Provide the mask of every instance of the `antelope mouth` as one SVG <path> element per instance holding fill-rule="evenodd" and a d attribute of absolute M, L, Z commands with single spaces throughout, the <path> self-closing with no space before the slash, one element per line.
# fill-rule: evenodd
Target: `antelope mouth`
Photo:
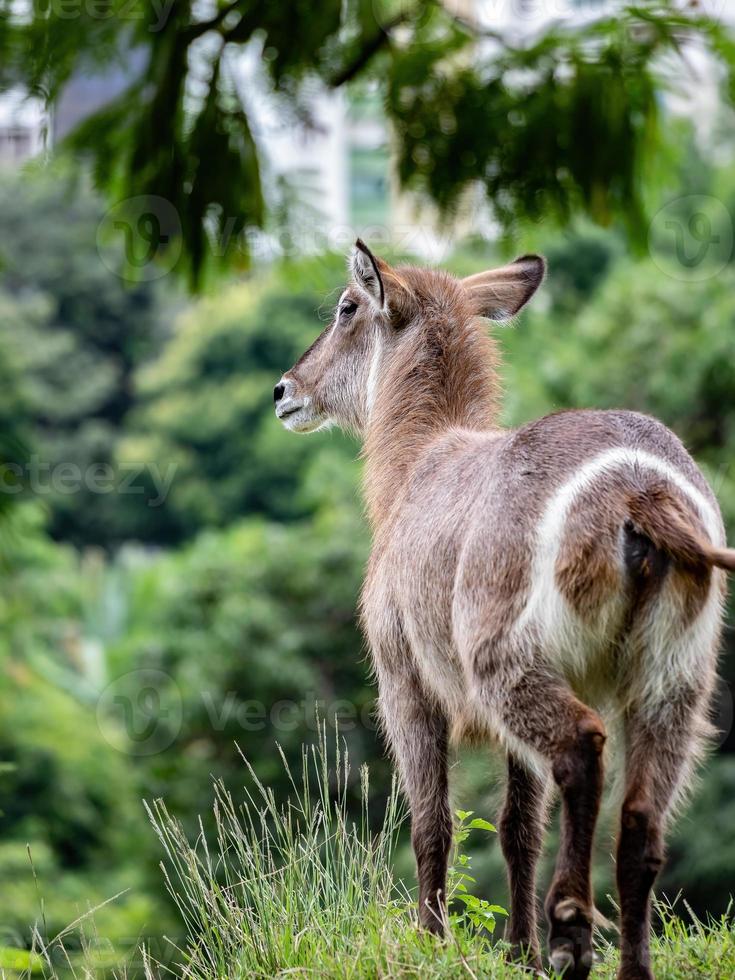
<path fill-rule="evenodd" d="M 279 419 L 283 420 L 301 410 L 303 406 L 299 405 L 294 406 L 290 407 L 281 410 L 276 409 L 276 414 Z"/>
<path fill-rule="evenodd" d="M 276 415 L 286 429 L 299 433 L 307 433 L 315 431 L 325 425 L 327 421 L 322 415 L 314 411 L 309 398 L 301 402 L 290 400 L 285 404 L 279 404 L 276 408 Z"/>

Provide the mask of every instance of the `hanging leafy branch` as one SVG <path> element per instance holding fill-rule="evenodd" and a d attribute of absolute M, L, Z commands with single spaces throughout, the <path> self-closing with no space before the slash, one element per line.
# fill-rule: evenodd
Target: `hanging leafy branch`
<path fill-rule="evenodd" d="M 33 0 L 27 17 L 13 16 L 12 0 L 0 0 L 0 85 L 18 80 L 53 104 L 72 76 L 117 64 L 130 75 L 127 91 L 84 122 L 67 140 L 70 148 L 92 160 L 97 181 L 115 201 L 145 195 L 169 201 L 180 221 L 167 238 L 182 236 L 184 263 L 195 286 L 209 263 L 247 262 L 239 233 L 266 225 L 269 214 L 262 177 L 266 164 L 253 129 L 252 102 L 265 92 L 274 92 L 295 118 L 309 119 L 304 87 L 314 77 L 333 89 L 359 78 L 379 81 L 394 134 L 400 184 L 428 195 L 444 212 L 456 207 L 467 187 L 481 183 L 501 224 L 549 215 L 562 220 L 581 210 L 602 224 L 622 218 L 634 241 L 641 242 L 645 227 L 644 190 L 664 141 L 660 121 L 661 94 L 689 69 L 686 50 L 695 41 L 722 67 L 725 92 L 735 98 L 735 40 L 725 26 L 692 6 L 667 0 L 621 3 L 614 15 L 589 4 L 573 23 L 504 33 L 492 25 L 474 23 L 440 1 L 410 5 L 384 0 L 293 0 L 288 5 L 245 0 L 200 4 L 190 0 L 113 0 L 100 4 L 80 3 L 72 19 L 69 5 Z M 232 73 L 233 58 L 248 45 L 261 46 L 261 91 L 242 94 Z"/>

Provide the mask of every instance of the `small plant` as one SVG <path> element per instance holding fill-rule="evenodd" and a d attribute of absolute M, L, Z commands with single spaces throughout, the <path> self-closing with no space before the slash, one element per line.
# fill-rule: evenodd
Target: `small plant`
<path fill-rule="evenodd" d="M 494 933 L 497 915 L 507 916 L 507 912 L 501 905 L 492 904 L 470 892 L 468 885 L 476 884 L 476 880 L 472 875 L 471 856 L 463 851 L 463 845 L 472 831 L 477 830 L 489 833 L 496 833 L 496 827 L 486 820 L 473 816 L 473 811 L 458 810 L 454 812 L 457 819 L 453 837 L 454 849 L 452 862 L 449 869 L 448 888 L 448 896 L 450 904 L 450 923 L 455 926 L 464 920 L 469 923 L 477 930 L 484 930 L 491 934 Z M 463 902 L 464 908 L 461 913 L 451 912 L 451 905 L 456 902 Z"/>

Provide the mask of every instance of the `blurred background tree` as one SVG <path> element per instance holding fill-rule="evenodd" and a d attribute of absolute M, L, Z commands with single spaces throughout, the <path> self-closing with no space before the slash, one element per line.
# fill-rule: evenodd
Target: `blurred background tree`
<path fill-rule="evenodd" d="M 314 733 L 314 704 L 330 724 L 338 714 L 356 768 L 368 760 L 377 804 L 388 793 L 389 771 L 370 709 L 374 692 L 354 612 L 368 543 L 360 513 L 358 445 L 336 432 L 300 441 L 282 430 L 272 415 L 271 387 L 327 321 L 345 278 L 344 250 L 359 231 L 390 259 L 416 252 L 464 274 L 501 262 L 512 248 L 545 251 L 551 269 L 542 296 L 514 330 L 497 331 L 505 356 L 505 420 L 510 426 L 562 407 L 621 406 L 655 413 L 684 437 L 713 482 L 735 540 L 735 350 L 733 119 L 729 105 L 735 49 L 728 26 L 687 3 L 582 4 L 562 23 L 496 25 L 470 16 L 472 5 L 157 3 L 111 1 L 105 8 L 0 2 L 0 85 L 21 84 L 53 106 L 51 157 L 0 173 L 0 783 L 0 945 L 28 945 L 34 920 L 48 937 L 94 904 L 129 889 L 95 915 L 98 932 L 114 945 L 108 968 L 143 937 L 167 932 L 170 910 L 140 799 L 162 795 L 193 835 L 210 812 L 212 774 L 240 794 L 245 772 L 235 742 L 280 797 L 289 792 L 275 744 L 292 760 Z M 735 647 L 728 631 L 716 715 L 723 739 L 691 811 L 679 824 L 663 887 L 713 915 L 727 908 L 735 873 L 730 827 L 735 769 L 732 717 Z M 322 238 L 315 233 L 340 182 L 337 167 L 320 184 L 322 105 L 315 91 L 345 102 L 333 128 L 349 129 L 350 205 Z M 498 815 L 498 768 L 483 752 L 459 769 L 456 803 L 492 819 Z M 494 844 L 474 861 L 480 887 L 502 902 L 500 857 Z M 692 124 L 671 99 L 703 89 L 708 79 L 710 127 Z M 316 144 L 266 140 L 261 97 L 281 130 L 303 129 Z M 117 71 L 113 97 L 85 103 L 81 81 L 99 82 Z M 299 169 L 280 173 L 266 147 L 305 161 Z M 197 300 L 186 297 L 172 268 L 209 290 Z M 0 92 L 0 157 L 19 133 L 4 124 Z M 601 868 L 609 864 L 611 821 L 600 836 Z M 109 475 L 104 493 L 84 481 L 93 471 Z M 26 850 L 28 842 L 44 902 L 42 916 Z M 613 881 L 599 877 L 599 903 Z M 72 90 L 85 111 L 69 113 Z"/>
<path fill-rule="evenodd" d="M 2 2 L 0 6 L 0 48 L 7 75 L 53 106 L 78 72 L 117 70 L 120 80 L 116 97 L 101 104 L 66 135 L 70 150 L 91 162 L 97 184 L 116 200 L 145 197 L 169 201 L 177 220 L 163 223 L 159 234 L 167 249 L 181 236 L 184 246 L 181 263 L 195 285 L 212 260 L 248 261 L 239 233 L 267 226 L 274 203 L 258 139 L 259 118 L 253 101 L 270 92 L 283 119 L 318 127 L 307 92 L 314 79 L 335 90 L 356 79 L 379 79 L 394 144 L 397 176 L 403 187 L 425 192 L 445 214 L 457 207 L 468 188 L 480 186 L 492 201 L 495 217 L 509 230 L 521 219 L 567 220 L 580 210 L 606 226 L 621 217 L 635 244 L 643 244 L 646 230 L 644 187 L 660 165 L 666 130 L 660 124 L 660 99 L 667 90 L 680 87 L 682 73 L 693 72 L 686 49 L 706 49 L 719 66 L 728 92 L 735 92 L 735 44 L 718 16 L 697 3 L 657 0 L 607 5 L 591 0 L 579 0 L 577 17 L 528 25 L 522 4 L 500 28 L 481 6 L 454 0 L 411 3 L 369 0 L 261 4 L 255 0 L 159 0 L 110 0 L 102 5 Z M 250 69 L 242 70 L 242 53 L 248 56 Z"/>
<path fill-rule="evenodd" d="M 86 471 L 91 465 L 106 466 L 115 464 L 116 446 L 134 399 L 133 380 L 135 369 L 160 349 L 168 329 L 160 308 L 161 292 L 145 282 L 131 286 L 113 274 L 100 262 L 95 235 L 104 212 L 101 201 L 92 194 L 87 176 L 65 167 L 39 171 L 26 181 L 0 181 L 0 209 L 4 218 L 0 250 L 0 293 L 4 301 L 0 313 L 0 335 L 7 362 L 13 366 L 12 381 L 0 391 L 0 414 L 13 420 L 17 448 L 30 447 L 44 466 L 37 479 L 49 486 L 51 471 L 62 462 Z M 51 490 L 53 501 L 51 534 L 81 544 L 118 542 L 135 533 L 118 501 L 86 489 L 72 501 L 62 482 Z M 166 295 L 169 317 L 176 308 L 177 298 L 170 289 Z"/>

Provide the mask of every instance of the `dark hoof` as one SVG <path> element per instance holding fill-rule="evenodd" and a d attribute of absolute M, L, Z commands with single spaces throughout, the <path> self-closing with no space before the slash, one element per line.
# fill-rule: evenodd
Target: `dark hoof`
<path fill-rule="evenodd" d="M 586 980 L 593 966 L 594 959 L 592 940 L 591 910 L 574 898 L 561 898 L 550 903 L 547 910 L 550 928 L 549 935 L 549 958 L 551 969 L 565 980 Z"/>

